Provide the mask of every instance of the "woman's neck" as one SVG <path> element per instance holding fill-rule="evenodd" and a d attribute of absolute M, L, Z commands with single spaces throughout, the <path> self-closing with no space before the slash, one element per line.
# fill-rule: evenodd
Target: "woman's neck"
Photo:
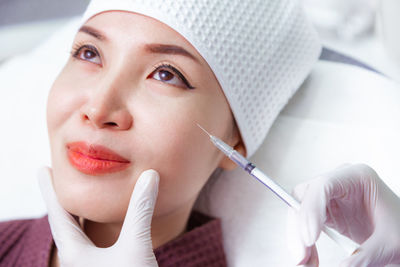
<path fill-rule="evenodd" d="M 152 217 L 151 234 L 153 246 L 154 249 L 162 245 L 184 233 L 186 228 L 186 225 L 192 209 L 194 201 L 190 202 L 178 209 L 166 214 Z M 85 233 L 97 247 L 110 247 L 117 241 L 123 224 L 123 222 L 117 223 L 99 223 L 88 220 L 84 220 L 83 227 Z"/>

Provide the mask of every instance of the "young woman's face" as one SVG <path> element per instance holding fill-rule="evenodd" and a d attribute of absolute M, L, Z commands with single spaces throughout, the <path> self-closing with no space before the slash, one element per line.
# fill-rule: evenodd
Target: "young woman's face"
<path fill-rule="evenodd" d="M 239 133 L 235 130 L 231 111 L 222 91 L 210 68 L 194 48 L 179 34 L 167 26 L 151 18 L 128 12 L 111 11 L 99 14 L 88 21 L 76 35 L 71 57 L 53 85 L 48 99 L 47 118 L 51 149 L 54 186 L 60 202 L 65 209 L 73 214 L 99 222 L 119 222 L 123 220 L 134 185 L 142 172 L 148 169 L 155 169 L 160 175 L 159 195 L 154 216 L 162 216 L 193 202 L 200 190 L 216 167 L 230 166 L 195 123 L 198 123 L 214 135 L 221 137 L 232 145 L 240 143 Z M 92 152 L 97 153 L 96 144 L 114 151 L 124 159 L 95 154 L 82 156 L 85 147 L 91 147 Z"/>

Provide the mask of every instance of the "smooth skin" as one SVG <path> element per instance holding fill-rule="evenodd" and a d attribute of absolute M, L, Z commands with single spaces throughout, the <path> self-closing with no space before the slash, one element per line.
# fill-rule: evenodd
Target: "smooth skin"
<path fill-rule="evenodd" d="M 212 145 L 208 138 L 198 127 L 197 122 L 214 135 L 219 137 L 244 155 L 246 151 L 227 101 L 221 88 L 210 67 L 191 44 L 178 33 L 157 20 L 131 12 L 109 11 L 94 16 L 84 24 L 85 28 L 76 34 L 70 58 L 54 83 L 48 98 L 47 115 L 48 130 L 51 148 L 53 184 L 58 200 L 65 210 L 84 219 L 84 232 L 97 247 L 110 247 L 118 238 L 133 189 L 138 178 L 143 171 L 153 169 L 160 173 L 159 192 L 151 225 L 151 236 L 154 249 L 184 233 L 185 227 L 195 201 L 201 189 L 217 166 L 230 171 L 236 166 Z M 108 147 L 131 161 L 131 166 L 123 171 L 100 175 L 88 175 L 80 172 L 68 162 L 66 144 L 75 141 L 83 141 Z M 55 250 L 52 259 L 52 266 L 58 266 Z M 173 70 L 179 70 L 190 86 Z M 165 45 L 182 48 L 165 49 Z"/>

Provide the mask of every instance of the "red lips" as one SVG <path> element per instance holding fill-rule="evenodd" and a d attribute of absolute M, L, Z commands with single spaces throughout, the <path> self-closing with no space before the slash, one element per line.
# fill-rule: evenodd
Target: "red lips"
<path fill-rule="evenodd" d="M 69 162 L 77 169 L 85 174 L 96 175 L 120 171 L 126 168 L 130 165 L 130 161 L 122 157 L 112 150 L 100 145 L 95 145 L 93 144 L 89 145 L 85 142 L 74 142 L 67 144 L 67 151 Z"/>

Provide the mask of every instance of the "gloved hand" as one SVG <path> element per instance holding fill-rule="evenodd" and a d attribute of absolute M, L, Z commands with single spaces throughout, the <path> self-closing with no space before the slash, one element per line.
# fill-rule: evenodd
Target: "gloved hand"
<path fill-rule="evenodd" d="M 297 211 L 290 209 L 288 215 L 288 244 L 291 251 L 295 256 L 299 265 L 310 266 L 318 266 L 318 255 L 315 244 L 321 232 L 321 228 L 323 224 L 336 230 L 340 233 L 345 235 L 360 245 L 358 250 L 342 262 L 341 267 L 380 267 L 389 264 L 400 264 L 400 200 L 378 176 L 372 168 L 364 164 L 351 165 L 347 164 L 295 187 L 293 194 L 301 203 L 301 209 Z"/>
<path fill-rule="evenodd" d="M 139 178 L 132 193 L 128 209 L 118 240 L 113 246 L 106 248 L 99 248 L 95 246 L 91 240 L 87 237 L 71 214 L 62 208 L 58 201 L 52 185 L 52 172 L 50 168 L 44 167 L 38 173 L 38 178 L 43 197 L 46 203 L 48 211 L 48 218 L 54 240 L 58 250 L 61 266 L 65 267 L 94 266 L 99 267 L 106 266 L 133 267 L 131 266 L 150 267 L 158 266 L 152 247 L 151 232 L 151 222 L 154 208 L 158 192 L 159 176 L 157 172 L 153 170 L 144 171 Z"/>

